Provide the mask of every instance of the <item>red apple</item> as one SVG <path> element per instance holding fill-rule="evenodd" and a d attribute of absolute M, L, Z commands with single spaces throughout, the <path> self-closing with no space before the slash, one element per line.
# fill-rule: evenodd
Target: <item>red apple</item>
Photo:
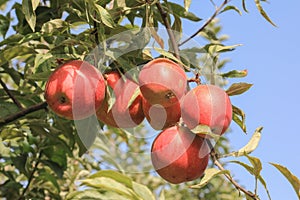
<path fill-rule="evenodd" d="M 102 75 L 95 67 L 91 65 L 87 62 L 79 60 L 73 60 L 63 64 L 54 71 L 50 76 L 46 84 L 45 91 L 45 98 L 50 108 L 57 114 L 68 119 L 72 119 L 79 120 L 91 116 L 100 107 L 105 96 L 105 84 L 104 79 Z"/>
<path fill-rule="evenodd" d="M 178 102 L 180 98 L 184 95 L 187 85 L 187 78 L 185 72 L 179 65 L 172 61 L 168 59 L 164 58 L 158 58 L 151 61 L 144 65 L 139 74 L 139 81 L 141 93 L 142 93 L 144 98 L 152 105 L 157 104 L 167 107 L 172 105 Z"/>
<path fill-rule="evenodd" d="M 152 163 L 156 171 L 162 178 L 171 183 L 176 184 L 180 183 L 194 180 L 202 176 L 208 164 L 210 150 L 205 140 L 197 135 L 191 132 L 188 128 L 184 127 L 173 126 L 162 131 L 155 139 L 152 145 L 151 152 L 151 157 Z"/>
<path fill-rule="evenodd" d="M 109 105 L 106 99 L 101 107 L 97 111 L 97 116 L 99 120 L 106 124 L 110 126 L 121 128 L 131 128 L 136 126 L 142 122 L 145 118 L 142 107 L 142 97 L 139 90 L 139 86 L 134 82 L 121 76 L 118 71 L 112 71 L 105 75 L 108 86 L 112 88 L 115 96 L 115 101 L 113 105 L 109 111 Z M 132 101 L 131 105 L 128 105 L 133 95 L 135 95 L 135 99 Z M 135 92 L 139 92 L 137 96 Z"/>
<path fill-rule="evenodd" d="M 232 119 L 232 106 L 229 97 L 226 92 L 222 89 L 216 86 L 212 85 L 199 85 L 190 91 L 182 98 L 181 107 L 182 117 L 183 121 L 187 126 L 188 128 L 192 129 L 199 125 L 206 125 L 210 127 L 213 133 L 221 135 L 226 131 L 229 126 Z"/>
<path fill-rule="evenodd" d="M 143 111 L 147 120 L 153 129 L 158 130 L 162 130 L 175 125 L 180 119 L 181 115 L 180 103 L 178 102 L 168 107 L 164 107 L 158 104 L 152 105 L 144 99 L 143 100 Z"/>

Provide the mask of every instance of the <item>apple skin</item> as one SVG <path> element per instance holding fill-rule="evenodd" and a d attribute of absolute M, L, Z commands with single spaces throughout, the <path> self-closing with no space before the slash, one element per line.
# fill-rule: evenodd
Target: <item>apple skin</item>
<path fill-rule="evenodd" d="M 227 94 L 224 90 L 216 86 L 212 85 L 199 85 L 191 90 L 181 99 L 182 117 L 183 121 L 187 126 L 188 128 L 192 129 L 199 125 L 205 125 L 209 126 L 214 134 L 221 135 L 226 131 L 230 124 L 232 119 L 232 107 L 229 96 Z"/>
<path fill-rule="evenodd" d="M 208 164 L 210 150 L 204 138 L 201 137 L 191 132 L 188 128 L 184 127 L 173 126 L 162 131 L 155 139 L 152 145 L 151 152 L 151 160 L 154 167 L 156 171 L 162 178 L 171 183 L 176 184 L 194 180 L 202 176 Z"/>
<path fill-rule="evenodd" d="M 157 104 L 167 107 L 172 105 L 178 102 L 181 97 L 183 96 L 186 91 L 187 85 L 187 77 L 184 70 L 180 66 L 174 62 L 168 59 L 164 58 L 158 58 L 149 62 L 143 66 L 139 74 L 139 83 L 141 92 L 144 98 L 152 105 Z"/>
<path fill-rule="evenodd" d="M 145 99 L 143 99 L 143 111 L 147 120 L 153 129 L 158 130 L 162 130 L 175 125 L 180 120 L 181 114 L 180 103 L 178 102 L 168 107 L 164 107 L 160 105 L 154 104 L 156 105 L 152 105 Z"/>
<path fill-rule="evenodd" d="M 65 63 L 58 67 L 50 76 L 46 84 L 45 91 L 45 98 L 47 103 L 51 109 L 58 115 L 67 119 L 74 120 L 78 120 L 86 118 L 94 114 L 101 105 L 105 96 L 105 84 L 104 79 L 101 73 L 93 66 L 85 61 L 77 60 L 73 60 Z"/>
<path fill-rule="evenodd" d="M 107 85 L 112 88 L 116 99 L 111 109 L 108 112 L 108 104 L 107 99 L 103 101 L 103 105 L 97 110 L 97 118 L 104 123 L 110 126 L 120 128 L 132 128 L 140 124 L 144 120 L 145 116 L 143 112 L 142 105 L 142 100 L 143 98 L 140 92 L 133 101 L 129 107 L 128 106 L 132 96 L 135 95 L 136 91 L 139 90 L 139 85 L 127 78 L 124 82 L 125 76 L 121 77 L 120 73 L 116 71 L 112 71 L 105 74 Z"/>

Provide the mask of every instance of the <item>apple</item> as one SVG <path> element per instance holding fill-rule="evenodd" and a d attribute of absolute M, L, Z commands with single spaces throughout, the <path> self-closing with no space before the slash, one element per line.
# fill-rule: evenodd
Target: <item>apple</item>
<path fill-rule="evenodd" d="M 230 124 L 232 119 L 232 107 L 229 96 L 227 94 L 224 90 L 217 86 L 211 85 L 199 85 L 188 92 L 181 100 L 181 110 L 183 122 L 187 125 L 188 128 L 192 129 L 199 125 L 205 125 L 209 126 L 214 134 L 221 135 L 226 131 Z"/>
<path fill-rule="evenodd" d="M 143 66 L 139 74 L 138 78 L 141 92 L 144 98 L 152 105 L 157 104 L 167 107 L 172 105 L 178 102 L 180 98 L 184 95 L 187 85 L 187 77 L 184 70 L 176 63 L 168 59 L 164 58 L 158 58 L 149 62 Z"/>
<path fill-rule="evenodd" d="M 112 71 L 105 74 L 106 80 L 108 87 L 111 87 L 114 93 L 115 97 L 115 101 L 110 110 L 109 109 L 108 96 L 101 107 L 97 111 L 97 116 L 99 120 L 108 125 L 113 127 L 124 128 L 131 128 L 136 126 L 144 120 L 145 116 L 143 112 L 142 105 L 142 100 L 143 98 L 139 90 L 139 85 L 124 76 L 122 77 L 118 71 Z M 133 102 L 129 105 L 131 101 Z"/>
<path fill-rule="evenodd" d="M 145 99 L 143 99 L 143 111 L 147 120 L 153 129 L 158 130 L 162 130 L 175 125 L 180 120 L 181 114 L 180 103 L 178 102 L 168 107 L 164 107 L 158 104 L 152 105 Z"/>
<path fill-rule="evenodd" d="M 46 101 L 51 109 L 58 115 L 72 120 L 78 120 L 86 118 L 94 114 L 101 105 L 105 96 L 105 84 L 104 79 L 101 73 L 93 66 L 85 61 L 77 60 L 73 60 L 65 63 L 58 67 L 50 76 L 46 84 L 45 91 L 45 97 Z"/>
<path fill-rule="evenodd" d="M 179 126 L 173 126 L 162 131 L 155 139 L 152 145 L 151 152 L 151 160 L 154 167 L 156 171 L 162 178 L 171 183 L 176 184 L 180 183 L 194 180 L 202 176 L 208 164 L 209 158 L 210 149 L 205 139 L 197 135 L 190 131 L 187 127 Z"/>

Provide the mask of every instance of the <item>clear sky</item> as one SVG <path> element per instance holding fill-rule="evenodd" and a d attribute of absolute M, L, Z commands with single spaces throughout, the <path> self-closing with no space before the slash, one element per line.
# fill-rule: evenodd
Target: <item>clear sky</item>
<path fill-rule="evenodd" d="M 299 23 L 300 15 L 298 10 L 300 6 L 300 1 L 293 0 L 287 1 L 280 1 L 270 0 L 269 3 L 262 3 L 265 10 L 278 27 L 276 28 L 271 25 L 261 17 L 256 8 L 254 1 L 246 1 L 249 13 L 243 12 L 241 17 L 235 11 L 226 12 L 220 15 L 220 23 L 223 27 L 223 33 L 229 35 L 228 45 L 241 43 L 243 46 L 237 48 L 234 52 L 225 54 L 231 61 L 224 70 L 239 69 L 248 69 L 249 74 L 247 78 L 239 79 L 234 79 L 230 82 L 246 81 L 255 85 L 246 93 L 240 96 L 232 97 L 232 102 L 236 105 L 244 110 L 246 114 L 246 122 L 249 134 L 245 136 L 239 128 L 233 123 L 231 127 L 234 130 L 228 134 L 233 148 L 237 150 L 247 143 L 255 129 L 259 126 L 263 126 L 262 139 L 257 150 L 251 154 L 262 159 L 263 167 L 262 174 L 266 181 L 273 200 L 280 200 L 285 199 L 289 200 L 298 199 L 292 187 L 284 177 L 272 166 L 267 162 L 272 162 L 281 164 L 287 167 L 295 175 L 300 177 L 300 150 L 299 146 L 300 134 L 298 127 L 300 124 L 300 97 L 299 80 L 300 68 L 298 59 L 300 55 L 299 47 L 300 43 L 298 37 L 300 30 Z M 227 167 L 233 170 L 235 177 L 251 191 L 254 187 L 254 180 L 245 170 L 240 167 L 236 167 L 232 164 Z M 208 17 L 213 13 L 213 7 L 209 3 L 193 1 L 191 5 L 191 11 L 200 16 L 205 15 Z M 186 34 L 192 33 L 197 29 L 195 24 L 189 22 L 184 24 Z M 259 191 L 261 199 L 267 199 L 266 194 L 260 186 Z M 232 1 L 232 4 L 242 8 L 240 1 Z M 196 25 L 201 26 L 201 21 Z M 215 1 L 219 5 L 221 1 Z"/>
<path fill-rule="evenodd" d="M 300 149 L 299 151 L 300 132 L 297 126 L 300 125 L 300 101 L 299 78 L 300 70 L 298 56 L 300 57 L 300 42 L 298 38 L 300 30 L 299 23 L 300 15 L 298 10 L 300 7 L 300 1 L 295 0 L 283 1 L 270 0 L 269 3 L 263 3 L 263 7 L 278 27 L 276 28 L 271 25 L 261 17 L 257 10 L 253 1 L 246 1 L 249 13 L 243 12 L 242 17 L 233 11 L 226 12 L 219 16 L 220 23 L 223 27 L 222 33 L 230 35 L 230 39 L 226 42 L 228 45 L 240 43 L 244 45 L 232 52 L 224 55 L 232 60 L 224 70 L 241 69 L 248 69 L 249 75 L 245 78 L 232 80 L 231 82 L 245 81 L 255 85 L 246 93 L 240 96 L 233 97 L 232 102 L 245 111 L 247 119 L 248 135 L 243 134 L 241 130 L 233 123 L 231 127 L 233 131 L 228 134 L 232 147 L 236 150 L 245 145 L 250 138 L 255 129 L 259 126 L 263 126 L 262 139 L 260 145 L 252 155 L 261 158 L 263 165 L 263 169 L 262 174 L 266 181 L 273 200 L 280 200 L 285 199 L 289 200 L 298 199 L 291 186 L 281 174 L 267 162 L 273 162 L 281 164 L 289 168 L 296 176 L 300 177 Z M 213 13 L 214 9 L 209 1 L 201 1 L 193 0 L 191 6 L 191 11 L 199 16 L 208 18 Z M 245 170 L 230 164 L 228 167 L 233 170 L 234 177 L 240 180 L 240 183 L 250 190 L 254 189 L 254 180 Z M 187 22 L 184 23 L 184 34 L 189 35 L 202 25 L 203 21 L 195 23 Z M 266 194 L 260 186 L 259 191 L 261 199 L 267 199 Z M 241 1 L 231 1 L 241 9 Z M 214 2 L 218 5 L 222 1 L 218 0 Z M 182 0 L 175 1 L 182 3 Z"/>

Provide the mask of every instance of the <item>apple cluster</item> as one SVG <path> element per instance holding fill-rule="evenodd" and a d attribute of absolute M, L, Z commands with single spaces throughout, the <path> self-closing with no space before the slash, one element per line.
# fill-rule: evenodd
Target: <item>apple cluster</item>
<path fill-rule="evenodd" d="M 67 62 L 59 67 L 50 75 L 45 88 L 45 97 L 49 106 L 57 115 L 74 120 L 84 119 L 96 113 L 97 118 L 102 122 L 110 126 L 120 128 L 131 128 L 136 126 L 146 119 L 152 128 L 161 131 L 154 140 L 151 149 L 151 157 L 152 163 L 157 173 L 168 182 L 175 184 L 194 180 L 202 176 L 208 164 L 210 149 L 206 141 L 211 137 L 196 131 L 199 125 L 208 126 L 213 133 L 220 136 L 227 130 L 232 119 L 232 108 L 230 100 L 226 92 L 222 89 L 213 85 L 199 85 L 189 90 L 186 72 L 177 63 L 165 58 L 158 58 L 149 62 L 141 68 L 138 77 L 138 81 L 134 81 L 130 78 L 116 71 L 112 71 L 102 74 L 93 66 L 87 62 L 76 60 Z M 115 95 L 111 104 L 111 94 Z"/>

